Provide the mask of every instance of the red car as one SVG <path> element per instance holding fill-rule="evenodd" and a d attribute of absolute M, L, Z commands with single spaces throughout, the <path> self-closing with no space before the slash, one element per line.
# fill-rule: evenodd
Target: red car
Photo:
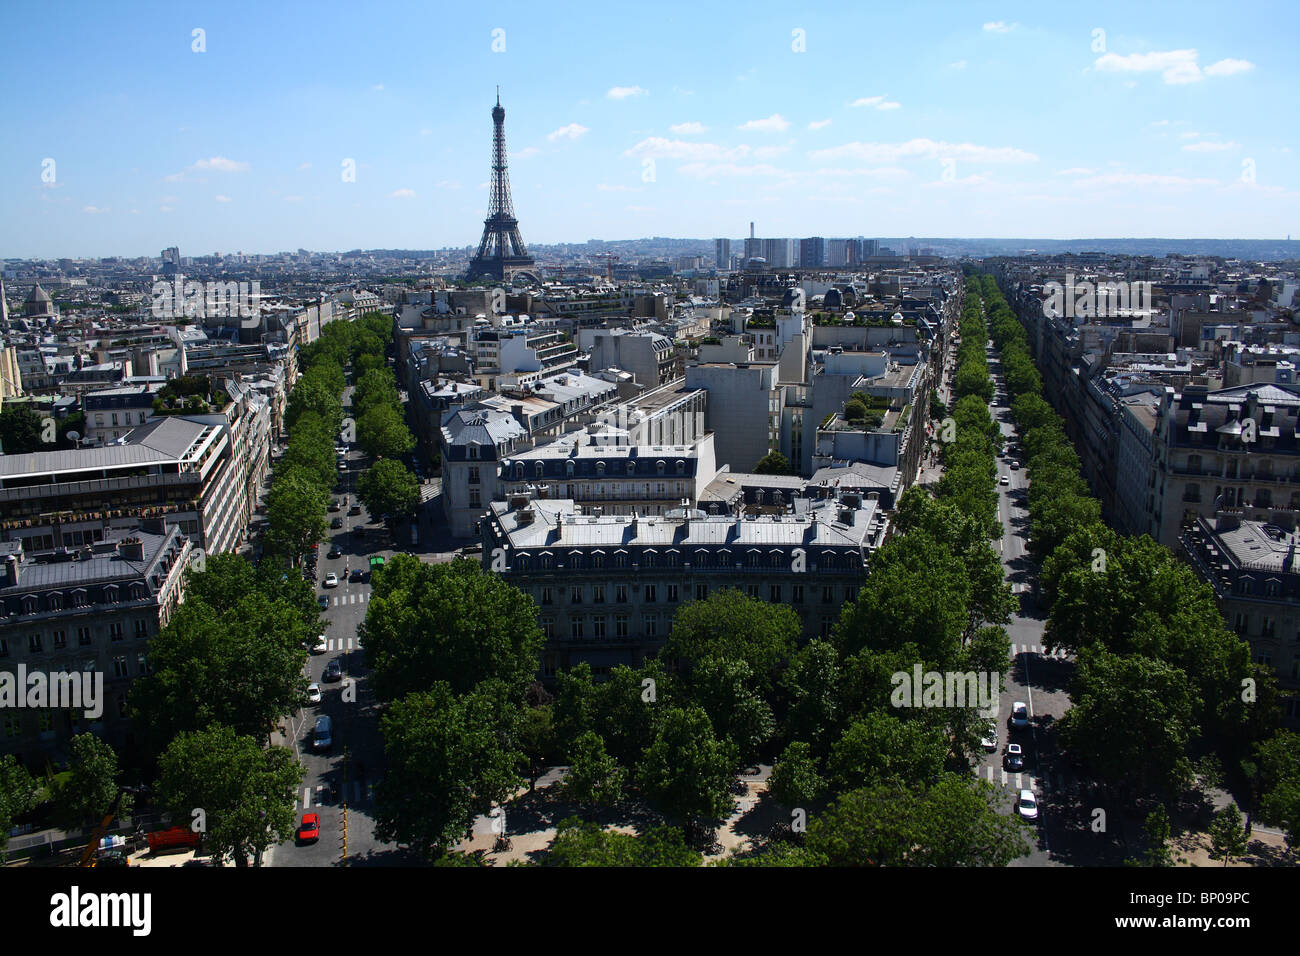
<path fill-rule="evenodd" d="M 302 816 L 301 824 L 297 835 L 299 843 L 313 842 L 318 840 L 320 835 L 320 822 L 318 813 L 307 813 Z"/>

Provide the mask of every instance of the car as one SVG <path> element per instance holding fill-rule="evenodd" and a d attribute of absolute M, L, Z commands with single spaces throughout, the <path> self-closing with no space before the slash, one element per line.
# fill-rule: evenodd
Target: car
<path fill-rule="evenodd" d="M 1019 464 L 1016 460 L 1011 460 L 1009 464 L 1009 468 L 1013 471 L 1019 470 Z"/>
<path fill-rule="evenodd" d="M 328 652 L 328 641 L 325 634 L 321 634 L 312 649 L 312 653 L 321 654 Z"/>
<path fill-rule="evenodd" d="M 304 813 L 297 834 L 297 838 L 300 843 L 314 842 L 320 839 L 320 819 L 318 813 Z"/>
<path fill-rule="evenodd" d="M 336 682 L 342 680 L 342 669 L 338 658 L 329 661 L 323 673 L 323 680 L 326 682 Z"/>
<path fill-rule="evenodd" d="M 1005 486 L 1009 486 L 1009 475 L 1003 474 L 1000 479 L 1000 485 Z"/>
<path fill-rule="evenodd" d="M 340 584 L 337 574 L 334 572 L 328 572 L 322 586 L 326 588 L 331 588 L 336 587 Z"/>
<path fill-rule="evenodd" d="M 349 509 L 347 513 L 350 516 L 354 516 L 362 514 L 362 509 L 359 505 L 353 504 Z"/>
<path fill-rule="evenodd" d="M 318 606 L 322 609 L 327 609 L 330 605 L 329 597 L 325 595 L 320 595 L 318 598 Z"/>
<path fill-rule="evenodd" d="M 336 447 L 335 449 L 336 455 L 340 458 L 345 458 L 348 453 L 348 449 L 344 447 Z"/>
<path fill-rule="evenodd" d="M 313 748 L 318 751 L 329 750 L 332 746 L 332 719 L 326 715 L 321 715 L 316 721 L 313 732 Z"/>
<path fill-rule="evenodd" d="M 1027 706 L 1024 702 L 1015 702 L 1012 707 L 1012 712 L 1008 719 L 1010 727 L 1014 729 L 1023 729 L 1029 727 L 1029 718 Z"/>
<path fill-rule="evenodd" d="M 1026 789 L 1019 790 L 1019 795 L 1016 806 L 1017 813 L 1024 819 L 1029 820 L 1036 820 L 1039 814 L 1038 803 L 1035 795 L 1032 790 Z"/>
<path fill-rule="evenodd" d="M 342 517 L 335 517 L 331 522 L 331 529 L 339 529 L 343 528 L 343 521 Z"/>
<path fill-rule="evenodd" d="M 319 704 L 322 699 L 322 693 L 319 684 L 312 682 L 307 689 L 307 694 L 309 703 L 314 704 Z"/>
<path fill-rule="evenodd" d="M 366 572 L 359 568 L 353 568 L 350 573 L 349 577 L 349 581 L 354 582 L 363 582 L 365 579 Z"/>
<path fill-rule="evenodd" d="M 342 556 L 343 552 L 340 546 L 334 543 L 328 553 L 327 557 L 331 559 L 336 559 Z"/>
<path fill-rule="evenodd" d="M 1024 756 L 1022 747 L 1019 744 L 1011 743 L 1007 745 L 1004 761 L 1004 765 L 1007 770 L 1014 771 L 1021 771 L 1024 767 Z"/>
<path fill-rule="evenodd" d="M 333 512 L 339 511 L 341 507 L 340 503 L 336 500 L 332 500 L 328 507 L 328 511 Z"/>
<path fill-rule="evenodd" d="M 998 740 L 997 727 L 995 721 L 990 720 L 987 725 L 981 741 L 982 745 L 987 752 L 994 752 L 997 748 Z"/>

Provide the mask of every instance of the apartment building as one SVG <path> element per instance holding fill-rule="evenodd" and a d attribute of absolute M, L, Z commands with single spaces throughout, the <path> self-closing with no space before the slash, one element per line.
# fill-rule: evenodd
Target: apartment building
<path fill-rule="evenodd" d="M 816 502 L 794 515 L 707 515 L 699 509 L 678 509 L 661 516 L 583 516 L 573 500 L 494 501 L 483 525 L 483 565 L 530 594 L 540 607 L 540 620 L 547 639 L 540 676 L 546 681 L 583 660 L 602 676 L 618 664 L 636 665 L 663 646 L 678 606 L 725 588 L 737 588 L 752 597 L 792 607 L 800 617 L 805 638 L 829 635 L 844 603 L 855 600 L 867 559 L 883 540 L 886 524 L 876 502 L 848 496 Z"/>
<path fill-rule="evenodd" d="M 66 760 L 68 741 L 81 732 L 97 733 L 119 749 L 131 746 L 132 734 L 126 711 L 127 695 L 133 679 L 150 672 L 146 644 L 168 621 L 181 597 L 184 575 L 191 553 L 191 541 L 174 525 L 157 519 L 144 521 L 129 530 L 114 531 L 99 541 L 76 548 L 29 552 L 19 540 L 0 542 L 0 672 L 54 675 L 60 673 L 102 675 L 103 691 L 98 719 L 87 717 L 84 710 L 7 708 L 0 710 L 0 753 L 15 755 L 32 770 L 42 769 L 46 759 Z"/>

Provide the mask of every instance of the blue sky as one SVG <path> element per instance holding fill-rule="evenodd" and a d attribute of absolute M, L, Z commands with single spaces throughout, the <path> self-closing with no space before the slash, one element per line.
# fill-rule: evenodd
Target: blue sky
<path fill-rule="evenodd" d="M 8 133 L 0 147 L 0 256 L 151 255 L 174 243 L 186 254 L 294 249 L 426 248 L 477 243 L 486 211 L 494 90 L 501 85 L 515 207 L 526 243 L 648 236 L 743 236 L 751 219 L 764 236 L 1217 237 L 1300 237 L 1300 157 L 1294 152 L 1300 4 L 1076 4 L 664 3 L 33 3 L 5 11 L 8 48 L 0 66 Z M 343 181 L 344 161 L 355 161 L 355 182 Z"/>

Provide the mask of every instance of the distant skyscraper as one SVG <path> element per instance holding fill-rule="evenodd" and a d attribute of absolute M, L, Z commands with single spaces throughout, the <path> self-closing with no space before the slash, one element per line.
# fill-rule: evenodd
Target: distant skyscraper
<path fill-rule="evenodd" d="M 161 250 L 162 266 L 162 273 L 166 276 L 175 276 L 179 270 L 180 260 L 178 247 L 169 247 Z"/>
<path fill-rule="evenodd" d="M 494 126 L 492 171 L 490 206 L 480 244 L 470 263 L 467 279 L 486 278 L 505 280 L 518 271 L 531 271 L 535 263 L 523 243 L 514 213 L 509 185 L 504 127 L 505 112 L 500 103 L 498 91 L 497 103 L 492 112 Z"/>
<path fill-rule="evenodd" d="M 822 236 L 800 239 L 799 258 L 798 264 L 802 268 L 818 268 L 826 265 L 826 241 Z"/>
<path fill-rule="evenodd" d="M 868 257 L 879 255 L 879 239 L 861 239 L 859 242 L 859 262 Z"/>
<path fill-rule="evenodd" d="M 728 238 L 719 238 L 715 240 L 715 267 L 721 270 L 726 270 L 730 268 L 731 252 L 731 240 Z"/>
<path fill-rule="evenodd" d="M 833 268 L 847 266 L 857 261 L 857 240 L 845 239 L 828 239 L 827 244 L 827 258 L 826 265 Z"/>
<path fill-rule="evenodd" d="M 798 248 L 794 239 L 781 238 L 756 240 L 760 245 L 761 252 L 757 253 L 764 258 L 770 268 L 790 268 L 795 265 Z"/>

